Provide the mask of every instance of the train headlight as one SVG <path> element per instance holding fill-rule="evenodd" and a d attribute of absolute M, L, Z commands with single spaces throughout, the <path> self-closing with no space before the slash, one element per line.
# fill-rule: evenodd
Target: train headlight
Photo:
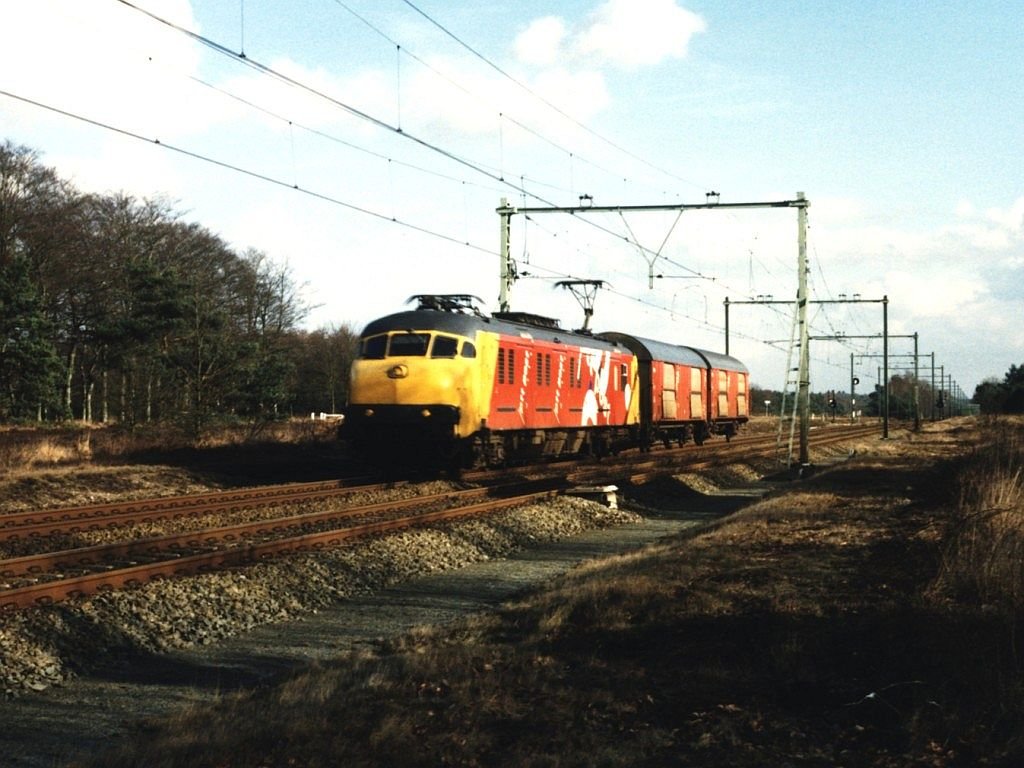
<path fill-rule="evenodd" d="M 425 408 L 421 410 L 421 414 L 424 418 L 428 418 L 431 416 L 431 412 L 429 409 Z"/>
<path fill-rule="evenodd" d="M 375 415 L 375 411 L 371 408 L 369 408 L 364 411 L 364 416 L 369 417 L 371 417 Z"/>

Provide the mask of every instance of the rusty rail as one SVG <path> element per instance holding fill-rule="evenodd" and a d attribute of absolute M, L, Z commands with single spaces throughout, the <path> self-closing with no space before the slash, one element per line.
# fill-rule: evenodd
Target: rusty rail
<path fill-rule="evenodd" d="M 55 602 L 74 597 L 86 596 L 110 589 L 139 584 L 159 577 L 190 575 L 214 569 L 247 564 L 272 555 L 299 553 L 339 544 L 352 539 L 479 515 L 501 508 L 510 508 L 539 499 L 555 497 L 560 491 L 556 489 L 547 489 L 466 506 L 315 533 L 304 534 L 268 542 L 249 544 L 152 563 L 41 583 L 0 592 L 0 610 L 5 610 Z"/>
<path fill-rule="evenodd" d="M 483 514 L 494 509 L 515 506 L 540 498 L 550 498 L 564 491 L 566 484 L 594 480 L 643 483 L 654 477 L 692 468 L 731 463 L 776 450 L 775 435 L 736 438 L 731 443 L 634 455 L 620 462 L 608 461 L 586 467 L 578 462 L 567 465 L 559 476 L 511 486 L 484 487 L 359 506 L 344 510 L 310 513 L 189 532 L 0 560 L 0 575 L 7 577 L 36 576 L 52 568 L 100 567 L 106 570 L 43 581 L 0 591 L 0 611 L 92 594 L 167 576 L 190 574 L 251 563 L 265 557 L 326 547 L 360 537 Z M 176 516 L 328 497 L 366 488 L 339 485 L 340 481 L 265 487 L 248 491 L 220 491 L 185 497 L 70 508 L 44 513 L 24 513 L 23 533 L 30 526 L 47 525 L 70 510 L 73 521 L 99 520 L 95 510 L 118 508 L 113 514 L 151 514 Z M 325 525 L 362 516 L 503 493 L 511 495 L 470 505 L 294 535 L 263 542 L 244 541 L 253 536 L 302 526 Z M 844 441 L 877 433 L 877 428 L 844 428 L 811 434 L 815 446 Z M 109 558 L 157 556 L 155 562 L 111 568 Z M 178 547 L 218 547 L 212 551 L 189 554 L 159 554 Z M 46 520 L 28 518 L 30 514 L 49 516 Z M 516 492 L 526 487 L 534 488 L 527 493 Z"/>
<path fill-rule="evenodd" d="M 357 492 L 382 489 L 386 484 L 350 485 L 341 480 L 333 480 L 201 493 L 185 496 L 144 499 L 15 513 L 0 515 L 0 542 L 28 537 L 80 532 L 153 521 L 279 504 L 286 504 L 353 494 Z"/>

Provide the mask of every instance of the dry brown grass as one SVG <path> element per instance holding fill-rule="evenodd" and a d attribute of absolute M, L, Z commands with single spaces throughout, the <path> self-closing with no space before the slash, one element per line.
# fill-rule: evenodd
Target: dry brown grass
<path fill-rule="evenodd" d="M 944 590 L 963 600 L 975 600 L 1003 611 L 1011 622 L 1019 622 L 1024 615 L 1024 424 L 1019 420 L 1003 419 L 986 423 L 990 440 L 977 447 L 961 460 L 957 469 L 958 502 L 942 570 L 936 584 L 938 590 Z"/>
<path fill-rule="evenodd" d="M 926 433 L 884 458 L 864 457 L 807 480 L 792 493 L 780 493 L 704 530 L 663 542 L 642 552 L 587 564 L 547 588 L 499 611 L 446 628 L 423 628 L 369 653 L 354 654 L 295 677 L 283 685 L 182 714 L 172 722 L 156 723 L 136 744 L 92 764 L 108 766 L 545 766 L 928 766 L 1019 765 L 1024 756 L 1022 675 L 1001 619 L 968 602 L 935 601 L 933 581 L 943 559 L 944 501 L 958 492 L 951 471 L 956 444 Z"/>
<path fill-rule="evenodd" d="M 42 466 L 49 466 L 86 461 L 90 458 L 91 453 L 88 436 L 80 431 L 45 432 L 29 429 L 8 429 L 0 430 L 0 469 L 7 473 L 11 473 Z"/>
<path fill-rule="evenodd" d="M 127 461 L 143 455 L 165 454 L 198 448 L 209 449 L 244 446 L 256 443 L 290 445 L 335 440 L 338 425 L 330 422 L 297 419 L 267 425 L 257 433 L 247 426 L 226 427 L 210 432 L 198 446 L 182 431 L 170 425 L 156 425 L 129 429 L 117 426 L 98 426 L 71 424 L 58 427 L 37 427 L 0 428 L 0 468 L 6 475 L 46 468 Z"/>

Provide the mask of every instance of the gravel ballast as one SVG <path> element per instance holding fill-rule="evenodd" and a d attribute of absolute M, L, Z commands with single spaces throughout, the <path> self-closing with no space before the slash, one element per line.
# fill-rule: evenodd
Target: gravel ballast
<path fill-rule="evenodd" d="M 367 539 L 341 547 L 201 576 L 169 579 L 42 608 L 0 614 L 0 767 L 52 767 L 99 752 L 120 737 L 138 736 L 147 718 L 160 718 L 184 706 L 211 702 L 230 691 L 269 684 L 310 664 L 388 639 L 417 626 L 444 623 L 467 613 L 493 608 L 517 593 L 560 574 L 586 559 L 617 554 L 721 516 L 765 491 L 754 470 L 738 464 L 719 490 L 682 475 L 659 490 L 654 482 L 611 508 L 604 499 L 569 495 L 492 516 Z M 163 486 L 176 493 L 203 490 L 201 483 L 163 468 L 123 469 L 111 476 L 68 472 L 60 484 L 30 478 L 0 483 L 0 504 L 6 512 L 128 497 L 150 498 Z M 445 492 L 453 485 L 437 482 L 389 489 L 378 499 L 356 499 L 361 502 Z M 206 523 L 198 520 L 163 523 L 146 536 Z"/>
<path fill-rule="evenodd" d="M 0 702 L 0 749 L 5 765 L 19 768 L 61 765 L 109 746 L 118 737 L 138 734 L 144 719 L 165 715 L 184 705 L 213 701 L 230 690 L 267 684 L 301 667 L 426 624 L 440 624 L 470 612 L 484 610 L 587 559 L 612 554 L 640 546 L 706 519 L 708 511 L 664 514 L 651 518 L 579 497 L 567 496 L 498 515 L 435 529 L 412 530 L 334 550 L 259 565 L 239 571 L 155 582 L 135 589 L 0 617 L 0 687 L 6 698 Z"/>
<path fill-rule="evenodd" d="M 473 562 L 502 557 L 533 543 L 560 538 L 588 529 L 636 522 L 637 516 L 576 497 L 563 497 L 551 503 L 526 507 L 490 518 L 437 528 L 410 530 L 316 553 L 255 565 L 248 568 L 187 578 L 154 581 L 138 588 L 111 592 L 50 607 L 9 613 L 0 617 L 0 689 L 6 698 L 60 684 L 112 655 L 162 651 L 208 644 L 268 623 L 296 618 L 350 597 L 371 592 L 420 574 L 460 567 Z"/>

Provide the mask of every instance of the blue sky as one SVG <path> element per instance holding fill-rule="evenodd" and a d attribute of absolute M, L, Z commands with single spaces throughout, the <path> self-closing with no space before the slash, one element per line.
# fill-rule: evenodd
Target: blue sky
<path fill-rule="evenodd" d="M 399 310 L 414 292 L 468 293 L 480 296 L 487 312 L 498 308 L 498 205 L 503 196 L 518 206 L 572 205 L 585 193 L 601 205 L 702 202 L 712 189 L 726 202 L 791 199 L 802 190 L 810 201 L 811 298 L 888 297 L 891 334 L 919 334 L 920 346 L 970 394 L 978 382 L 1024 362 L 1024 58 L 1024 11 L 1018 2 L 845 2 L 805 4 L 615 0 L 504 4 L 429 0 L 137 0 L 138 6 L 320 92 L 328 100 L 271 79 L 116 0 L 4 0 L 0 50 L 0 89 L 277 180 L 276 185 L 0 95 L 2 137 L 28 146 L 82 189 L 165 197 L 187 220 L 200 222 L 242 250 L 253 247 L 288 265 L 312 307 L 308 324 L 361 326 L 374 317 Z M 512 250 L 522 277 L 513 288 L 513 308 L 554 316 L 569 328 L 582 320 L 576 300 L 552 284 L 569 276 L 605 280 L 592 325 L 715 350 L 723 349 L 723 299 L 791 298 L 796 292 L 796 213 L 772 211 L 513 217 Z M 731 352 L 746 361 L 757 385 L 782 387 L 786 344 L 791 325 L 787 309 L 744 306 L 733 308 Z M 880 340 L 812 343 L 812 388 L 847 388 L 851 355 L 879 354 Z M 813 313 L 812 334 L 874 335 L 882 331 L 878 305 L 819 305 Z M 868 387 L 877 375 L 875 359 L 864 358 L 856 373 Z M 893 355 L 911 352 L 909 341 L 893 339 Z M 354 118 L 338 101 L 374 119 Z"/>

